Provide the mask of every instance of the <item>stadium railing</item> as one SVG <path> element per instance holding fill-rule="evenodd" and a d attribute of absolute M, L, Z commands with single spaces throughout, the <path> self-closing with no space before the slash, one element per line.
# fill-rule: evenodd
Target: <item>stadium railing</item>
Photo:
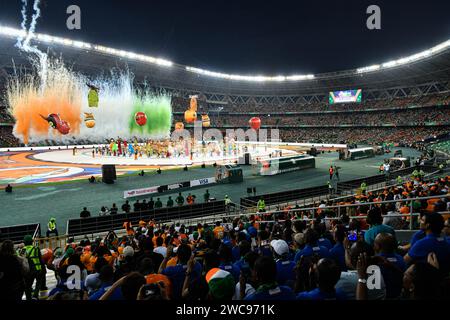
<path fill-rule="evenodd" d="M 261 197 L 264 199 L 266 206 L 269 206 L 294 201 L 298 204 L 303 202 L 304 206 L 307 202 L 307 198 L 311 202 L 331 199 L 330 198 L 330 190 L 327 185 L 323 186 L 292 190 L 246 197 L 240 199 L 240 205 L 244 207 L 255 207 L 257 202 Z M 345 193 L 350 194 L 354 194 L 364 181 L 368 185 L 376 188 L 385 186 L 386 182 L 399 176 L 408 176 L 415 170 L 422 170 L 426 173 L 436 172 L 437 168 L 433 166 L 416 166 L 394 171 L 388 175 L 382 174 L 337 183 L 337 193 L 340 194 Z"/>
<path fill-rule="evenodd" d="M 156 209 L 151 211 L 145 211 L 129 213 L 125 213 L 87 218 L 71 219 L 67 221 L 66 235 L 72 236 L 86 235 L 117 230 L 123 228 L 123 223 L 128 219 L 134 227 L 142 220 L 148 222 L 152 220 L 158 223 L 165 223 L 173 221 L 177 221 L 204 216 L 213 216 L 226 213 L 227 211 L 224 200 L 177 207 Z"/>
<path fill-rule="evenodd" d="M 32 224 L 16 225 L 14 226 L 0 227 L 0 242 L 7 239 L 12 241 L 15 243 L 19 243 L 23 242 L 25 235 L 31 235 L 35 239 L 40 237 L 41 233 L 40 223 L 34 223 Z"/>
<path fill-rule="evenodd" d="M 405 214 L 397 213 L 382 217 L 392 218 L 399 217 L 409 219 L 409 230 L 413 229 L 414 217 L 420 216 L 419 212 L 415 211 L 413 205 L 414 201 L 420 201 L 434 199 L 441 199 L 448 198 L 450 195 L 437 195 L 433 196 L 392 200 L 375 202 L 364 202 L 353 204 L 337 205 L 318 207 L 310 207 L 289 209 L 288 213 L 305 213 L 311 216 L 310 218 L 305 218 L 306 221 L 314 220 L 318 215 L 317 211 L 331 211 L 337 216 L 324 218 L 324 220 L 338 220 L 347 210 L 343 209 L 351 208 L 366 207 L 369 209 L 382 204 L 408 203 L 409 213 Z M 281 210 L 277 210 L 275 211 L 271 211 L 260 213 L 261 214 L 276 216 L 278 214 L 286 212 Z M 367 217 L 366 215 L 349 215 L 350 218 L 363 219 Z M 446 218 L 450 217 L 450 212 L 446 211 L 440 213 Z"/>

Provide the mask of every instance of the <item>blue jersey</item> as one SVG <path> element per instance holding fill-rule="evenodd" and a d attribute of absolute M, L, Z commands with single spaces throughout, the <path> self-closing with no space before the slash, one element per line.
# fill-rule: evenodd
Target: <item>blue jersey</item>
<path fill-rule="evenodd" d="M 432 234 L 431 234 L 416 242 L 409 250 L 408 254 L 413 260 L 418 261 L 427 261 L 428 254 L 431 252 L 435 253 L 441 269 L 443 273 L 448 273 L 450 269 L 450 244 L 442 237 Z"/>
<path fill-rule="evenodd" d="M 275 288 L 267 290 L 258 290 L 254 293 L 244 298 L 245 301 L 249 301 L 270 300 L 282 301 L 287 300 L 295 300 L 295 294 L 291 288 L 284 286 L 276 286 Z"/>
<path fill-rule="evenodd" d="M 294 262 L 296 263 L 299 261 L 302 256 L 309 257 L 310 257 L 317 254 L 320 258 L 328 258 L 329 256 L 329 252 L 327 248 L 326 247 L 318 246 L 314 246 L 306 245 L 303 250 L 298 251 L 296 255 L 295 254 Z"/>
<path fill-rule="evenodd" d="M 277 281 L 279 285 L 289 285 L 294 284 L 294 283 L 296 279 L 295 268 L 296 264 L 292 261 L 288 260 L 281 260 L 281 259 L 276 261 L 277 273 Z"/>
<path fill-rule="evenodd" d="M 298 300 L 317 300 L 315 301 L 324 300 L 345 300 L 346 298 L 346 294 L 339 290 L 339 289 L 332 293 L 327 293 L 323 292 L 318 288 L 308 292 L 307 291 L 299 293 L 296 298 Z"/>

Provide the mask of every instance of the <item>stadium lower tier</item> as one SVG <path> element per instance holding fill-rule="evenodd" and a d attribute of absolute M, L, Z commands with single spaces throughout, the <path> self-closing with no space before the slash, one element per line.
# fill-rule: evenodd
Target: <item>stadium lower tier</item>
<path fill-rule="evenodd" d="M 386 142 L 392 142 L 408 146 L 427 139 L 446 134 L 450 132 L 450 124 L 449 126 L 413 127 L 317 127 L 307 128 L 301 127 L 283 128 L 279 128 L 279 137 L 282 141 L 289 142 L 333 143 L 356 143 L 379 144 Z M 23 146 L 18 139 L 13 136 L 13 126 L 0 126 L 0 147 L 12 147 Z M 47 140 L 39 144 L 30 144 L 30 146 L 51 145 L 64 145 L 57 141 Z M 95 141 L 81 140 L 76 143 L 81 144 L 103 143 L 105 141 Z M 268 138 L 272 137 L 268 132 Z M 220 129 L 225 131 L 225 127 Z"/>

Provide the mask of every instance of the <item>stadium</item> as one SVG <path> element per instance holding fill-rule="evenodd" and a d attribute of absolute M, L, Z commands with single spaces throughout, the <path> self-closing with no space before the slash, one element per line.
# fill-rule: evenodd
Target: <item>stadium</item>
<path fill-rule="evenodd" d="M 450 39 L 418 52 L 368 66 L 316 74 L 256 75 L 218 72 L 113 47 L 45 34 L 0 23 L 0 182 L 2 211 L 0 225 L 2 288 L 2 300 L 172 300 L 180 301 L 339 300 L 449 299 L 450 256 Z M 70 267 L 81 270 L 78 279 L 69 277 Z M 372 274 L 364 270 L 375 265 L 377 271 Z M 375 287 L 367 285 L 376 276 Z"/>

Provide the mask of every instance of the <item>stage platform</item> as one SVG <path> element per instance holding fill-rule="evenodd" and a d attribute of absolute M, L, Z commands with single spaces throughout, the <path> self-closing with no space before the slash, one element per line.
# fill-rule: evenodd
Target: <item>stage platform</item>
<path fill-rule="evenodd" d="M 159 169 L 163 170 L 181 168 L 185 166 L 199 166 L 203 164 L 210 165 L 214 163 L 220 164 L 233 163 L 239 159 L 240 154 L 229 156 L 210 156 L 194 155 L 192 159 L 188 157 L 175 157 L 163 158 L 142 156 L 137 158 L 125 156 L 92 155 L 93 147 L 77 146 L 76 155 L 73 154 L 73 146 L 63 148 L 59 147 L 21 148 L 8 149 L 11 151 L 0 151 L 0 188 L 8 184 L 19 185 L 50 183 L 74 180 L 85 179 L 91 176 L 101 176 L 101 165 L 110 164 L 116 165 L 117 175 L 131 174 L 137 171 L 155 170 Z M 258 146 L 251 150 L 252 157 L 266 157 L 276 149 Z M 288 155 L 296 154 L 296 151 L 286 150 L 283 154 Z"/>

